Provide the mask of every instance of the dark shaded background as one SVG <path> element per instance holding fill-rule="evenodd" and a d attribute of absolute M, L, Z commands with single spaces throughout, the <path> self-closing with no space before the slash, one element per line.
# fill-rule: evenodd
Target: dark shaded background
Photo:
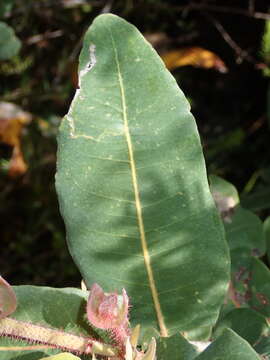
<path fill-rule="evenodd" d="M 12 179 L 7 172 L 10 148 L 2 143 L 0 147 L 0 218 L 1 240 L 0 272 L 13 284 L 29 284 L 60 286 L 79 286 L 80 276 L 67 250 L 64 226 L 60 216 L 54 186 L 57 129 L 60 119 L 67 111 L 76 87 L 77 60 L 81 46 L 83 35 L 95 16 L 105 12 L 111 12 L 123 17 L 135 25 L 146 35 L 162 33 L 161 40 L 157 45 L 157 50 L 165 53 L 171 49 L 178 49 L 189 46 L 199 46 L 212 51 L 224 61 L 228 69 L 227 73 L 221 73 L 214 69 L 205 69 L 188 66 L 175 69 L 173 73 L 189 100 L 199 128 L 209 173 L 220 175 L 235 184 L 241 194 L 244 206 L 256 211 L 264 219 L 269 213 L 270 202 L 269 131 L 269 115 L 267 111 L 267 98 L 269 78 L 265 74 L 268 65 L 266 57 L 261 54 L 261 46 L 266 19 L 270 19 L 269 0 L 242 1 L 238 0 L 202 1 L 117 0 L 113 1 L 97 0 L 9 0 L 13 5 L 10 10 L 2 13 L 2 20 L 13 27 L 22 44 L 21 52 L 14 59 L 0 62 L 0 101 L 14 102 L 33 115 L 33 121 L 24 129 L 22 141 L 24 155 L 29 167 L 25 175 Z"/>

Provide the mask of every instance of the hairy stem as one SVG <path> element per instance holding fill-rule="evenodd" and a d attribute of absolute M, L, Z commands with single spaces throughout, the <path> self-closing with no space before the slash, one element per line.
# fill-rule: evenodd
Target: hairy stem
<path fill-rule="evenodd" d="M 78 335 L 76 335 L 59 330 L 45 327 L 26 322 L 20 321 L 7 317 L 0 320 L 0 337 L 2 336 L 25 341 L 29 343 L 46 345 L 66 351 L 72 352 L 76 354 L 88 354 L 93 353 L 106 356 L 115 357 L 118 355 L 118 350 L 111 345 L 102 343 L 93 339 Z"/>

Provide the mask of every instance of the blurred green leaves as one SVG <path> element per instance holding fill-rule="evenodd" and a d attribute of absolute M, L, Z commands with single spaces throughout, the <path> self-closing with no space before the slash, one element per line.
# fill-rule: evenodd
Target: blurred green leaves
<path fill-rule="evenodd" d="M 270 76 L 270 21 L 266 21 L 265 24 L 265 28 L 262 40 L 261 53 L 262 56 L 267 66 L 267 67 L 263 69 L 264 75 L 268 77 Z"/>
<path fill-rule="evenodd" d="M 14 0 L 1 0 L 0 5 L 0 18 L 4 18 L 7 17 L 10 13 L 14 4 Z"/>
<path fill-rule="evenodd" d="M 19 39 L 16 36 L 13 29 L 5 23 L 1 21 L 0 22 L 0 35 L 1 33 L 0 40 L 0 61 L 3 60 L 7 60 L 18 54 L 19 51 L 21 47 L 21 43 Z"/>

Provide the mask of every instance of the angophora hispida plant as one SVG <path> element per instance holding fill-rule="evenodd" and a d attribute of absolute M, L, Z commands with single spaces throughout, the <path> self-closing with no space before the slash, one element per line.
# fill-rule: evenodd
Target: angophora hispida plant
<path fill-rule="evenodd" d="M 93 326 L 92 330 L 86 327 L 84 319 L 86 292 L 76 289 L 59 289 L 32 287 L 14 287 L 19 305 L 11 319 L 20 323 L 24 321 L 33 323 L 31 340 L 38 330 L 51 335 L 51 344 L 67 339 L 62 349 L 74 351 L 73 342 L 82 346 L 82 353 L 93 352 L 104 356 L 131 359 L 154 359 L 155 353 L 158 359 L 210 359 L 238 360 L 259 358 L 251 346 L 265 341 L 267 308 L 261 308 L 259 314 L 252 309 L 244 309 L 246 318 L 252 323 L 260 324 L 258 333 L 249 338 L 235 326 L 222 332 L 227 315 L 241 325 L 243 313 L 234 297 L 236 290 L 231 290 L 225 304 L 222 308 L 230 277 L 229 251 L 225 239 L 223 226 L 210 193 L 201 146 L 195 122 L 183 93 L 156 53 L 134 26 L 113 15 L 106 14 L 97 18 L 86 33 L 79 66 L 79 85 L 69 110 L 60 127 L 56 184 L 61 210 L 66 226 L 69 249 L 88 289 L 92 289 L 88 303 L 87 316 Z M 233 264 L 234 268 L 254 265 L 254 280 L 264 270 L 258 259 L 250 261 L 250 248 L 245 247 L 241 261 Z M 131 299 L 130 319 L 131 325 L 141 324 L 142 336 L 138 338 L 138 326 L 132 333 L 127 324 L 127 298 L 124 287 Z M 215 340 L 200 355 L 188 340 Z M 235 226 L 234 218 L 240 212 L 229 209 L 226 229 Z M 107 291 L 114 290 L 122 295 L 106 294 L 94 283 L 98 283 Z M 0 323 L 3 328 L 10 317 L 5 317 Z M 39 359 L 41 354 L 31 353 L 34 359 Z M 219 185 L 214 194 L 222 192 Z M 60 329 L 54 332 L 53 327 Z"/>

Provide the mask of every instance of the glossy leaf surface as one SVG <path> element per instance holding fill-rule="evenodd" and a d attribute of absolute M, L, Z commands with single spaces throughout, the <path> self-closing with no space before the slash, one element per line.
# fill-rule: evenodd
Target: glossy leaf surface
<path fill-rule="evenodd" d="M 132 303 L 131 319 L 137 324 L 159 327 L 163 336 L 181 329 L 185 330 L 211 325 L 215 321 L 227 286 L 229 262 L 221 224 L 209 192 L 201 146 L 194 119 L 191 115 L 189 105 L 177 84 L 153 49 L 133 26 L 114 15 L 107 14 L 98 17 L 87 32 L 80 58 L 79 75 L 79 86 L 70 108 L 60 127 L 58 159 L 57 188 L 62 212 L 66 225 L 69 248 L 89 288 L 96 281 L 107 291 L 126 289 Z"/>

